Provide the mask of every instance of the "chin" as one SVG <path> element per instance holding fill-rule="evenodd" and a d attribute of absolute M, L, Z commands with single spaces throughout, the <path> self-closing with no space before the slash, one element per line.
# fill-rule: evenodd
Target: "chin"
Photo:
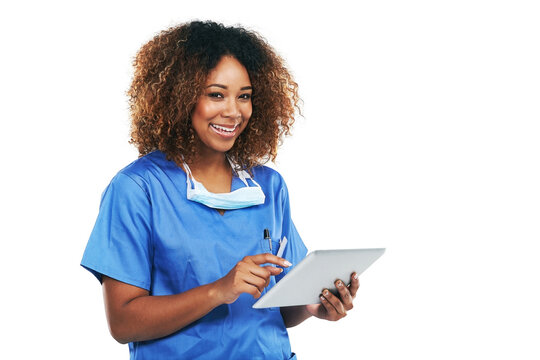
<path fill-rule="evenodd" d="M 233 141 L 229 143 L 214 144 L 210 144 L 210 146 L 206 146 L 216 152 L 225 153 L 232 149 L 235 143 L 235 141 Z"/>

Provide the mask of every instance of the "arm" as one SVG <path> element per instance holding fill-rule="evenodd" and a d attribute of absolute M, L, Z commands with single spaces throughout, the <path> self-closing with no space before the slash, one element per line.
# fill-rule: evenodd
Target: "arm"
<path fill-rule="evenodd" d="M 103 287 L 107 319 L 111 334 L 118 342 L 123 343 L 156 339 L 173 333 L 206 315 L 217 306 L 234 302 L 243 293 L 249 293 L 255 298 L 259 298 L 264 288 L 268 285 L 270 277 L 281 273 L 282 269 L 270 266 L 261 267 L 260 264 L 269 263 L 286 267 L 291 265 L 283 259 L 270 254 L 261 254 L 245 257 L 224 277 L 212 283 L 195 288 L 179 294 L 163 296 L 150 296 L 149 291 L 103 276 Z"/>
<path fill-rule="evenodd" d="M 331 321 L 336 321 L 346 316 L 348 311 L 353 308 L 353 302 L 359 287 L 359 282 L 357 274 L 352 273 L 350 285 L 346 286 L 343 281 L 337 280 L 335 284 L 338 291 L 338 296 L 333 295 L 328 289 L 324 289 L 320 297 L 321 303 L 301 306 L 285 307 L 280 308 L 281 313 L 286 327 L 293 327 L 301 323 L 311 316 Z"/>
<path fill-rule="evenodd" d="M 178 330 L 203 316 L 222 303 L 213 284 L 209 284 L 192 289 L 180 294 L 165 296 L 150 296 L 147 290 L 121 282 L 111 278 L 103 276 L 103 288 L 107 318 L 111 334 L 118 342 L 123 343 L 153 339 L 165 336 Z"/>
<path fill-rule="evenodd" d="M 285 326 L 288 328 L 298 325 L 313 315 L 307 311 L 307 307 L 303 305 L 300 306 L 280 307 L 280 311 L 284 321 Z"/>

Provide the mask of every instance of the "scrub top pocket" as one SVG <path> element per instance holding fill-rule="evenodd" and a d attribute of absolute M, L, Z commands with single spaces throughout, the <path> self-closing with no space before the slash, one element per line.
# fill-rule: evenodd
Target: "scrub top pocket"
<path fill-rule="evenodd" d="M 272 239 L 271 238 L 272 248 L 270 248 L 270 245 L 268 239 L 262 239 L 261 242 L 261 248 L 263 253 L 272 253 L 273 255 L 277 254 L 279 250 L 280 244 L 279 240 Z"/>

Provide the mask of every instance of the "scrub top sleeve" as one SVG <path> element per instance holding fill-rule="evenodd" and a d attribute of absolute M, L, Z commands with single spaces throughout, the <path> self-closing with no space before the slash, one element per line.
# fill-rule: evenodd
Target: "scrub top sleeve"
<path fill-rule="evenodd" d="M 292 266 L 288 268 L 284 268 L 284 271 L 280 275 L 275 276 L 276 282 L 280 280 L 297 264 L 307 255 L 307 249 L 302 240 L 292 220 L 289 199 L 288 190 L 284 182 L 281 190 L 283 215 L 282 236 L 287 238 L 287 243 L 282 257 L 291 262 Z"/>
<path fill-rule="evenodd" d="M 95 275 L 101 283 L 103 275 L 150 291 L 151 275 L 151 237 L 152 233 L 151 218 L 151 202 L 145 190 L 129 176 L 119 172 L 113 179 L 103 194 L 97 219 L 82 259 L 81 265 Z"/>

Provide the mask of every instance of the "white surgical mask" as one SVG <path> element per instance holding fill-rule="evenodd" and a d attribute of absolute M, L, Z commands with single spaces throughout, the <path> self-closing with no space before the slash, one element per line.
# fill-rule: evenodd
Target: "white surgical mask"
<path fill-rule="evenodd" d="M 187 174 L 186 178 L 187 186 L 187 199 L 198 202 L 212 208 L 227 210 L 238 209 L 263 204 L 265 200 L 265 196 L 259 184 L 244 170 L 237 170 L 238 167 L 227 157 L 233 169 L 237 172 L 238 176 L 246 186 L 228 193 L 213 193 L 208 191 L 203 184 L 195 180 L 188 165 L 184 162 L 183 166 Z M 257 186 L 249 186 L 247 179 L 253 182 Z M 190 183 L 193 182 L 193 187 Z"/>

